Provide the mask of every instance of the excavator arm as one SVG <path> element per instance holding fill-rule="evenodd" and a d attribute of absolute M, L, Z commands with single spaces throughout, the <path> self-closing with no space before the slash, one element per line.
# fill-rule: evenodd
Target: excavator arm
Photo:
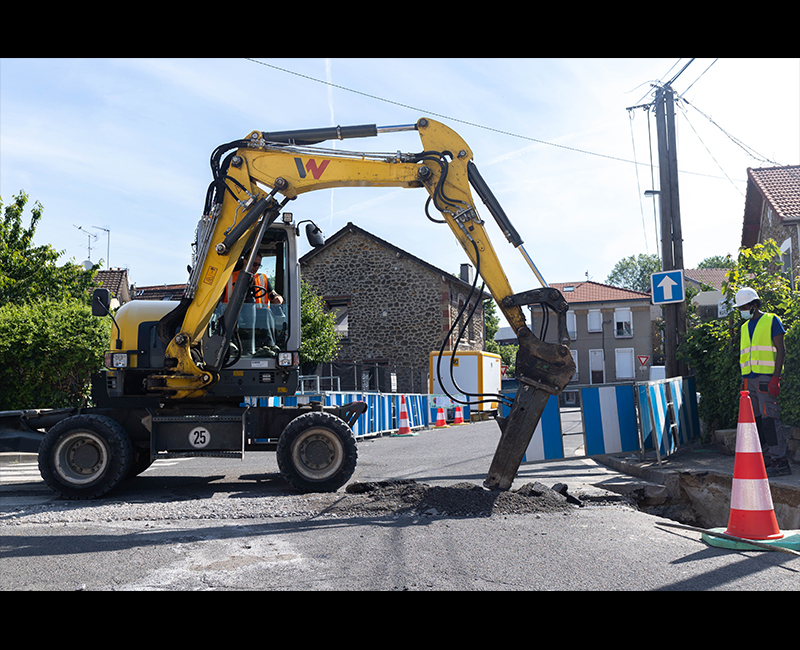
<path fill-rule="evenodd" d="M 433 204 L 465 251 L 520 341 L 516 372 L 521 384 L 507 418 L 500 421 L 502 433 L 485 485 L 495 489 L 509 489 L 550 394 L 560 393 L 576 371 L 567 343 L 566 303 L 558 290 L 549 288 L 523 247 L 522 241 L 472 161 L 472 151 L 459 135 L 441 123 L 425 118 L 410 126 L 380 128 L 370 125 L 303 130 L 274 133 L 253 132 L 246 138 L 227 145 L 235 150 L 215 170 L 216 201 L 207 201 L 207 210 L 198 226 L 195 261 L 182 303 L 159 323 L 159 334 L 167 344 L 168 371 L 148 377 L 148 388 L 179 398 L 199 396 L 216 381 L 231 335 L 200 348 L 200 340 L 241 252 L 257 244 L 286 202 L 308 192 L 328 188 L 356 186 L 426 188 Z M 477 193 L 510 243 L 521 252 L 543 287 L 515 295 L 480 217 L 470 187 Z M 324 140 L 367 137 L 399 130 L 417 130 L 424 150 L 414 154 L 357 154 L 308 148 Z M 534 336 L 525 323 L 522 306 L 538 303 L 556 312 L 558 319 L 559 344 L 547 343 Z M 243 301 L 246 283 L 237 281 L 227 307 L 234 319 Z"/>

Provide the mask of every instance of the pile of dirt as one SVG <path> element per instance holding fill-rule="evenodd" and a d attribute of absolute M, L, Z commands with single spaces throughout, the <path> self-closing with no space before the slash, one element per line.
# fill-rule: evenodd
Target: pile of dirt
<path fill-rule="evenodd" d="M 327 514 L 339 516 L 380 515 L 443 516 L 473 516 L 487 517 L 499 514 L 522 514 L 563 512 L 571 510 L 580 502 L 566 494 L 566 485 L 561 493 L 538 482 L 525 484 L 517 490 L 503 491 L 491 491 L 470 483 L 459 483 L 446 487 L 428 485 L 411 480 L 387 481 L 349 484 L 345 490 L 347 496 L 339 500 L 327 509 Z"/>

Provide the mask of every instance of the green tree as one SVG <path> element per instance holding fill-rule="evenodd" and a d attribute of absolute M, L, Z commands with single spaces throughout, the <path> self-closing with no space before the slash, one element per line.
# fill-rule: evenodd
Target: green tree
<path fill-rule="evenodd" d="M 21 304 L 46 300 L 59 300 L 65 297 L 78 300 L 86 304 L 90 304 L 97 264 L 88 273 L 83 266 L 70 262 L 60 266 L 56 262 L 62 254 L 50 245 L 33 246 L 33 238 L 36 228 L 42 217 L 43 207 L 39 201 L 35 201 L 31 209 L 30 225 L 26 228 L 23 224 L 23 213 L 29 197 L 23 190 L 14 197 L 14 202 L 5 208 L 0 225 L 0 304 L 14 303 Z M 0 212 L 4 206 L 0 198 Z"/>
<path fill-rule="evenodd" d="M 29 226 L 23 226 L 23 215 L 29 196 L 22 190 L 3 211 L 0 198 L 0 355 L 0 409 L 51 408 L 83 405 L 87 402 L 91 374 L 100 369 L 109 336 L 109 321 L 91 316 L 90 303 L 96 267 L 89 271 L 73 263 L 58 265 L 59 252 L 49 245 L 33 246 L 33 236 L 43 213 L 43 206 L 37 201 L 33 204 Z"/>
<path fill-rule="evenodd" d="M 483 303 L 485 338 L 485 351 L 499 354 L 499 346 L 495 340 L 495 336 L 499 329 L 500 318 L 497 314 L 495 303 L 493 299 L 486 299 Z"/>
<path fill-rule="evenodd" d="M 642 292 L 649 292 L 651 285 L 651 274 L 661 270 L 661 260 L 657 254 L 641 254 L 624 258 L 616 264 L 607 278 L 605 283 L 615 286 Z"/>
<path fill-rule="evenodd" d="M 340 338 L 335 329 L 335 315 L 331 312 L 326 310 L 324 302 L 311 285 L 301 278 L 301 334 L 300 357 L 301 363 L 324 363 L 333 361 L 338 354 L 341 347 Z"/>
<path fill-rule="evenodd" d="M 732 268 L 737 264 L 730 254 L 729 254 L 724 256 L 720 255 L 711 256 L 706 258 L 699 263 L 697 268 L 705 269 L 714 268 Z"/>

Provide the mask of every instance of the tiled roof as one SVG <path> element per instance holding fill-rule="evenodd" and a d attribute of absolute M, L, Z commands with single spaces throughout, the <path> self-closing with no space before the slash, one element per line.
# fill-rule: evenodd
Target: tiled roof
<path fill-rule="evenodd" d="M 170 284 L 146 286 L 136 286 L 133 291 L 132 300 L 181 300 L 186 286 L 183 282 L 182 284 Z"/>
<path fill-rule="evenodd" d="M 761 209 L 761 196 L 769 203 L 775 213 L 782 219 L 800 219 L 800 165 L 792 166 L 748 169 L 747 193 L 745 199 L 745 210 L 743 224 L 742 247 L 751 247 L 758 242 L 758 234 L 760 229 Z"/>
<path fill-rule="evenodd" d="M 95 276 L 95 280 L 100 282 L 100 286 L 106 288 L 117 294 L 123 281 L 127 279 L 127 269 L 111 269 L 109 270 L 98 270 Z"/>
<path fill-rule="evenodd" d="M 684 269 L 684 277 L 690 280 L 694 280 L 699 284 L 703 284 L 710 285 L 719 291 L 722 286 L 722 282 L 730 269 L 724 268 L 711 268 L 699 269 Z"/>
<path fill-rule="evenodd" d="M 110 291 L 113 296 L 117 297 L 118 300 L 123 303 L 129 300 L 129 291 L 127 269 L 117 268 L 112 269 L 98 270 L 95 276 L 95 280 L 96 284 Z"/>
<path fill-rule="evenodd" d="M 650 300 L 650 294 L 599 283 L 591 281 L 581 281 L 572 283 L 553 283 L 549 286 L 560 290 L 567 303 L 577 303 L 626 300 Z"/>

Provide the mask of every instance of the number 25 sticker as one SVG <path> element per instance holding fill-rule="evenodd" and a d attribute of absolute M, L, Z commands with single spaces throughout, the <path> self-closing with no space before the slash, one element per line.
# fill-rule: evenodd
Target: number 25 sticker
<path fill-rule="evenodd" d="M 192 429 L 189 433 L 189 441 L 192 446 L 196 448 L 205 448 L 210 442 L 210 432 L 204 427 L 199 426 Z"/>

